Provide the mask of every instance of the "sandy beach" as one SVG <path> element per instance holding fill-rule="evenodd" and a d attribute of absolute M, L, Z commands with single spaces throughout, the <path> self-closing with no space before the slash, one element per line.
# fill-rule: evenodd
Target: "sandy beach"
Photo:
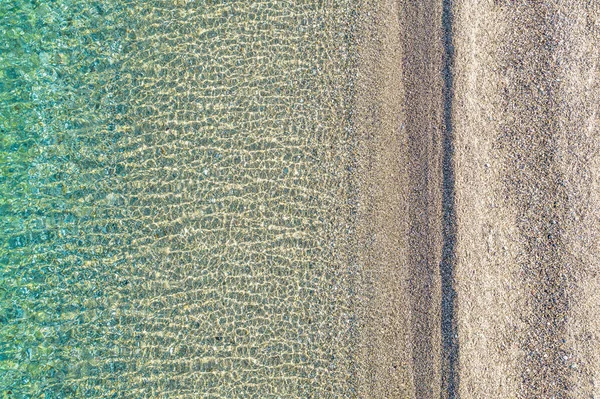
<path fill-rule="evenodd" d="M 356 124 L 361 141 L 359 178 L 361 250 L 365 301 L 359 397 L 386 398 L 589 398 L 599 396 L 600 349 L 598 317 L 598 205 L 598 72 L 599 6 L 587 6 L 575 1 L 553 1 L 545 3 L 459 0 L 411 2 L 382 1 L 363 5 Z"/>
<path fill-rule="evenodd" d="M 363 287 L 365 294 L 364 327 L 359 397 L 371 398 L 388 397 L 439 397 L 441 384 L 441 288 L 439 275 L 442 247 L 442 169 L 443 101 L 442 92 L 443 80 L 441 75 L 442 57 L 441 2 L 396 2 L 392 1 L 363 6 L 358 48 L 359 60 L 355 127 L 359 140 L 359 233 L 362 244 L 357 249 L 364 268 Z"/>

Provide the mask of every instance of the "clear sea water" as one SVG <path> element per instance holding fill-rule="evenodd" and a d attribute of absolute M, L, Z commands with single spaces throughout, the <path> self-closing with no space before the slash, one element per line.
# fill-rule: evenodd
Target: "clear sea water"
<path fill-rule="evenodd" d="M 285 1 L 0 0 L 0 398 L 351 398 L 353 391 L 350 343 L 353 334 L 350 265 L 344 249 L 351 206 L 348 171 L 351 137 L 346 105 L 350 101 L 351 7 L 347 2 Z"/>

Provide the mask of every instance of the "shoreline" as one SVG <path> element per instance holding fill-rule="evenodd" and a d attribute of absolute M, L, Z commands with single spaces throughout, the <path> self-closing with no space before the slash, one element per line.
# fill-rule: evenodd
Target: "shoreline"
<path fill-rule="evenodd" d="M 442 63 L 443 56 L 442 3 L 433 1 L 417 4 L 406 1 L 383 1 L 371 6 L 363 4 L 360 33 L 358 76 L 355 124 L 360 143 L 358 177 L 359 204 L 358 221 L 359 258 L 362 266 L 361 292 L 366 301 L 362 313 L 362 336 L 360 356 L 359 397 L 436 398 L 441 396 L 442 363 L 441 314 L 442 291 L 439 269 L 442 251 L 442 166 L 444 118 Z"/>

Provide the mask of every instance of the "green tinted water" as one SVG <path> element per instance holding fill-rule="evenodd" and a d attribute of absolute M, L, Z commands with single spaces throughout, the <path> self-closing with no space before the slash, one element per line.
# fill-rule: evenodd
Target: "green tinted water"
<path fill-rule="evenodd" d="M 347 178 L 349 134 L 346 114 L 350 5 L 311 1 L 117 1 L 73 0 L 37 1 L 0 1 L 0 396 L 19 398 L 115 397 L 292 398 L 352 397 L 350 281 L 343 240 L 350 208 Z"/>

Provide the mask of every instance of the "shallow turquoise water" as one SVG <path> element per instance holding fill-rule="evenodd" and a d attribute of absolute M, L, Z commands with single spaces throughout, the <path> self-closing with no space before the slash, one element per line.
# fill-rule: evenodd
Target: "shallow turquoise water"
<path fill-rule="evenodd" d="M 17 0 L 0 2 L 0 303 L 0 396 L 22 398 L 110 397 L 299 398 L 349 397 L 353 394 L 351 358 L 352 320 L 349 274 L 343 239 L 350 207 L 347 169 L 350 140 L 347 114 L 351 6 L 347 3 L 214 1 L 105 1 L 61 0 L 42 2 Z"/>

